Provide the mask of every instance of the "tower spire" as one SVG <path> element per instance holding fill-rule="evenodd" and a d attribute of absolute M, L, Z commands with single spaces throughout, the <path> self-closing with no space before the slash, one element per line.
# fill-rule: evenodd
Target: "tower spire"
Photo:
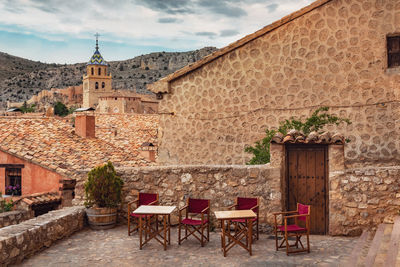
<path fill-rule="evenodd" d="M 100 35 L 101 34 L 97 33 L 94 35 L 96 38 L 96 50 L 97 52 L 99 48 L 98 43 L 98 38 Z"/>

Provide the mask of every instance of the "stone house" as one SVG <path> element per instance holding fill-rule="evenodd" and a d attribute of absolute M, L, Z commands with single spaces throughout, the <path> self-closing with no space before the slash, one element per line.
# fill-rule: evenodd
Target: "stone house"
<path fill-rule="evenodd" d="M 77 114 L 75 118 L 75 128 L 68 122 L 54 118 L 22 117 L 0 117 L 0 191 L 4 194 L 9 186 L 20 186 L 20 190 L 13 192 L 17 195 L 27 195 L 38 193 L 58 191 L 70 186 L 70 181 L 75 179 L 77 173 L 81 174 L 81 169 L 90 169 L 100 164 L 110 161 L 116 166 L 131 167 L 152 165 L 151 161 L 141 156 L 141 144 L 150 141 L 155 143 L 154 138 L 157 126 L 157 115 L 129 115 L 111 116 L 101 115 L 97 118 L 88 114 Z M 130 121 L 130 126 L 125 125 Z"/>
<path fill-rule="evenodd" d="M 244 152 L 244 148 L 265 136 L 265 128 L 277 128 L 280 122 L 291 117 L 304 118 L 320 106 L 328 106 L 330 113 L 351 119 L 352 124 L 327 127 L 328 132 L 342 134 L 351 141 L 337 144 L 331 141 L 334 134 L 326 134 L 322 139 L 305 136 L 295 133 L 284 142 L 280 141 L 272 145 L 272 165 L 279 167 L 281 171 L 281 209 L 291 208 L 293 199 L 311 204 L 315 210 L 319 209 L 323 217 L 321 233 L 342 234 L 356 233 L 363 226 L 372 226 L 397 213 L 400 207 L 399 154 L 400 142 L 397 137 L 399 133 L 400 43 L 400 2 L 392 0 L 318 0 L 310 5 L 279 20 L 150 85 L 149 89 L 163 98 L 159 105 L 160 118 L 158 163 L 166 165 L 177 164 L 244 164 L 252 156 Z M 311 192 L 306 181 L 310 181 L 317 189 Z M 294 183 L 292 179 L 301 179 Z"/>
<path fill-rule="evenodd" d="M 97 111 L 103 113 L 129 113 L 150 114 L 154 114 L 158 113 L 158 100 L 154 99 L 156 97 L 141 95 L 134 92 L 126 91 L 117 91 L 108 95 L 100 96 L 98 102 Z"/>

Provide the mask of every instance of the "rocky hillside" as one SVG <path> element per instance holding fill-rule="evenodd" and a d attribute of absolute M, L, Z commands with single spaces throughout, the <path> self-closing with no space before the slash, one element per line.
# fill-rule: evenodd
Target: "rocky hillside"
<path fill-rule="evenodd" d="M 18 102 L 29 99 L 33 95 L 45 89 L 58 88 L 81 84 L 85 68 L 86 63 L 81 63 L 66 65 L 41 63 L 13 56 L 0 52 L 0 107 L 4 107 L 7 101 Z M 216 50 L 214 47 L 206 47 L 199 50 L 184 52 L 160 52 L 139 56 L 129 60 L 108 62 L 113 78 L 113 88 L 135 90 L 139 93 L 151 93 L 146 90 L 146 84 L 152 83 L 186 65 L 196 61 Z M 107 55 L 103 55 L 103 56 L 107 62 Z"/>

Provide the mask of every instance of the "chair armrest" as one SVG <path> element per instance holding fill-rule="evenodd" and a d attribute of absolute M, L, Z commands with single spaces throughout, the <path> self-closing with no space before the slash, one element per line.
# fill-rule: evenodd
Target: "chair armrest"
<path fill-rule="evenodd" d="M 152 202 L 146 205 L 153 205 L 158 203 L 158 200 L 156 200 Z"/>
<path fill-rule="evenodd" d="M 279 215 L 288 214 L 297 213 L 297 211 L 289 211 L 285 212 L 273 212 L 272 214 L 276 216 Z"/>
<path fill-rule="evenodd" d="M 302 215 L 298 214 L 300 215 L 296 215 L 284 216 L 285 221 L 286 220 L 292 218 L 304 217 L 308 217 L 311 215 L 307 214 L 300 214 Z"/>
<path fill-rule="evenodd" d="M 255 204 L 255 206 L 250 208 L 250 210 L 253 210 L 259 207 L 258 203 L 256 206 Z"/>
<path fill-rule="evenodd" d="M 140 199 L 135 199 L 137 200 L 134 200 L 130 202 L 129 201 L 127 205 L 129 206 L 134 203 L 136 202 L 136 204 L 139 200 Z"/>
<path fill-rule="evenodd" d="M 188 205 L 186 205 L 184 206 L 178 210 L 179 212 L 179 213 L 185 209 L 188 208 Z"/>
<path fill-rule="evenodd" d="M 231 209 L 238 206 L 236 205 L 238 204 L 234 204 L 232 205 L 227 207 L 227 209 Z"/>
<path fill-rule="evenodd" d="M 208 207 L 207 207 L 201 211 L 201 213 L 205 213 L 205 211 L 206 211 L 210 208 Z"/>

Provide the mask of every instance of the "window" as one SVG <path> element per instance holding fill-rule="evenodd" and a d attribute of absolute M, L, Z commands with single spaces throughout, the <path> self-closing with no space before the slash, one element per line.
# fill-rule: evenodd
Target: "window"
<path fill-rule="evenodd" d="M 387 42 L 388 62 L 388 68 L 399 67 L 400 67 L 400 36 L 388 36 L 387 38 Z"/>
<path fill-rule="evenodd" d="M 101 73 L 101 68 L 98 68 L 98 74 L 100 77 Z"/>
<path fill-rule="evenodd" d="M 98 82 L 95 82 L 95 89 L 98 89 L 99 87 L 99 86 Z"/>
<path fill-rule="evenodd" d="M 6 168 L 5 173 L 5 193 L 8 195 L 21 195 L 21 168 Z"/>
<path fill-rule="evenodd" d="M 91 75 L 94 75 L 94 68 L 92 66 L 91 71 Z"/>
<path fill-rule="evenodd" d="M 102 82 L 102 88 L 105 88 L 105 82 Z"/>

